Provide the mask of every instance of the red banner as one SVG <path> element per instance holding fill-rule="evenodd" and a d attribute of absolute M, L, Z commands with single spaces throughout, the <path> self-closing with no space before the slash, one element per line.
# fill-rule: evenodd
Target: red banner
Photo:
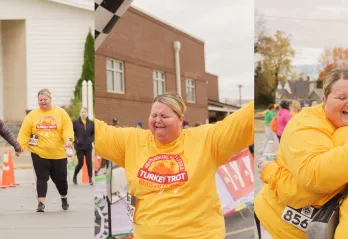
<path fill-rule="evenodd" d="M 249 150 L 247 149 L 235 155 L 234 155 L 230 161 L 226 164 L 218 168 L 218 172 L 226 185 L 234 200 L 237 200 L 244 196 L 248 195 L 250 192 L 254 190 L 254 159 Z"/>

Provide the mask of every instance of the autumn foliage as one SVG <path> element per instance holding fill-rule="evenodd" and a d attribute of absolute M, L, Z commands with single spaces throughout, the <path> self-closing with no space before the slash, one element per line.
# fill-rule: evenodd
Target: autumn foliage
<path fill-rule="evenodd" d="M 332 49 L 326 49 L 320 57 L 319 61 L 322 66 L 323 70 L 319 73 L 319 80 L 324 81 L 328 73 L 332 70 L 336 68 L 348 68 L 348 49 L 342 48 L 334 48 Z"/>

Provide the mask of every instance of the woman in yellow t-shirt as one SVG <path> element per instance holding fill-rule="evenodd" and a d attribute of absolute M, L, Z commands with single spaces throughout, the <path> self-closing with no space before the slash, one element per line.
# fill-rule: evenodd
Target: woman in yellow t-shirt
<path fill-rule="evenodd" d="M 267 184 L 273 184 L 272 180 L 276 174 L 278 178 L 288 178 L 288 183 L 290 178 L 292 181 L 294 178 L 292 174 L 288 171 L 281 168 L 276 162 L 270 162 L 265 159 L 261 159 L 259 165 L 260 176 L 262 174 L 262 181 Z M 281 187 L 272 187 L 276 192 L 278 196 L 278 201 L 282 201 L 286 204 L 291 203 L 291 202 L 295 196 L 297 201 L 300 201 L 306 198 L 306 195 L 297 190 L 297 186 L 292 183 L 281 184 Z M 348 198 L 345 198 L 342 203 L 339 210 L 339 224 L 335 232 L 335 239 L 345 239 L 348 234 Z M 332 136 L 332 139 L 335 147 L 344 145 L 348 143 L 348 126 L 344 126 L 337 129 Z M 314 203 L 314 205 L 320 205 L 329 200 L 338 193 L 343 193 L 344 188 L 348 187 L 348 185 L 345 185 L 331 193 L 327 194 L 317 202 Z M 265 166 L 269 167 L 264 172 Z M 272 171 L 269 169 L 271 167 Z"/>
<path fill-rule="evenodd" d="M 38 101 L 39 107 L 31 111 L 25 118 L 19 131 L 18 140 L 22 148 L 22 152 L 27 148 L 31 153 L 32 161 L 36 176 L 36 187 L 38 202 L 37 212 L 44 212 L 45 208 L 45 200 L 47 192 L 47 183 L 50 177 L 55 184 L 61 197 L 62 207 L 65 211 L 70 207 L 67 198 L 68 191 L 67 172 L 67 154 L 64 148 L 71 150 L 74 137 L 72 122 L 69 116 L 65 110 L 57 106 L 52 106 L 51 101 L 52 97 L 49 89 L 43 89 L 38 92 Z"/>
<path fill-rule="evenodd" d="M 186 129 L 181 128 L 184 120 L 185 103 L 177 93 L 166 93 L 156 97 L 153 102 L 149 117 L 149 130 L 133 128 L 117 128 L 107 125 L 99 120 L 95 120 L 95 147 L 97 154 L 112 161 L 125 169 L 129 186 L 129 202 L 130 220 L 134 221 L 134 236 L 138 239 L 170 239 L 174 238 L 207 239 L 225 239 L 225 227 L 223 214 L 215 183 L 215 174 L 218 166 L 225 164 L 231 159 L 232 155 L 239 152 L 253 144 L 254 120 L 254 104 L 251 103 L 219 122 Z"/>
<path fill-rule="evenodd" d="M 307 238 L 305 231 L 306 223 L 298 223 L 298 219 L 288 220 L 290 215 L 296 215 L 295 210 L 310 206 L 316 208 L 320 207 L 343 189 L 348 182 L 348 144 L 335 146 L 333 134 L 339 128 L 348 125 L 348 69 L 338 69 L 329 73 L 325 81 L 323 104 L 313 107 L 306 107 L 289 123 L 285 129 L 281 143 L 278 150 L 276 161 L 267 165 L 262 172 L 262 180 L 266 183 L 255 199 L 255 213 L 263 225 L 274 239 L 295 239 Z"/>

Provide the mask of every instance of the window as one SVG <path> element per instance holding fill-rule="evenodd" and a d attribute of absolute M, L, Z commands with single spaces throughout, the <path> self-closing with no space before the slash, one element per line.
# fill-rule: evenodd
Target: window
<path fill-rule="evenodd" d="M 107 90 L 108 92 L 121 93 L 125 94 L 124 79 L 124 63 L 121 61 L 119 61 L 111 59 L 107 59 L 106 69 L 107 73 Z"/>
<path fill-rule="evenodd" d="M 164 72 L 158 71 L 153 71 L 153 81 L 154 97 L 156 97 L 156 96 L 164 93 L 165 91 L 165 76 Z"/>
<path fill-rule="evenodd" d="M 186 79 L 186 94 L 187 102 L 191 103 L 195 103 L 195 85 L 194 80 L 190 79 Z"/>

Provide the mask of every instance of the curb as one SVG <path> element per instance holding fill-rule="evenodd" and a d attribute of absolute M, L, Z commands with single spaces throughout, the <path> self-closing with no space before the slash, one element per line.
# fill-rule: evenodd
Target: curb
<path fill-rule="evenodd" d="M 17 165 L 19 166 L 14 166 L 15 171 L 16 169 L 20 170 L 31 169 L 33 168 L 32 165 Z M 2 166 L 0 166 L 1 171 L 2 170 Z"/>
<path fill-rule="evenodd" d="M 256 128 L 255 130 L 254 128 L 254 133 L 264 133 L 265 129 L 264 131 L 264 128 Z"/>

